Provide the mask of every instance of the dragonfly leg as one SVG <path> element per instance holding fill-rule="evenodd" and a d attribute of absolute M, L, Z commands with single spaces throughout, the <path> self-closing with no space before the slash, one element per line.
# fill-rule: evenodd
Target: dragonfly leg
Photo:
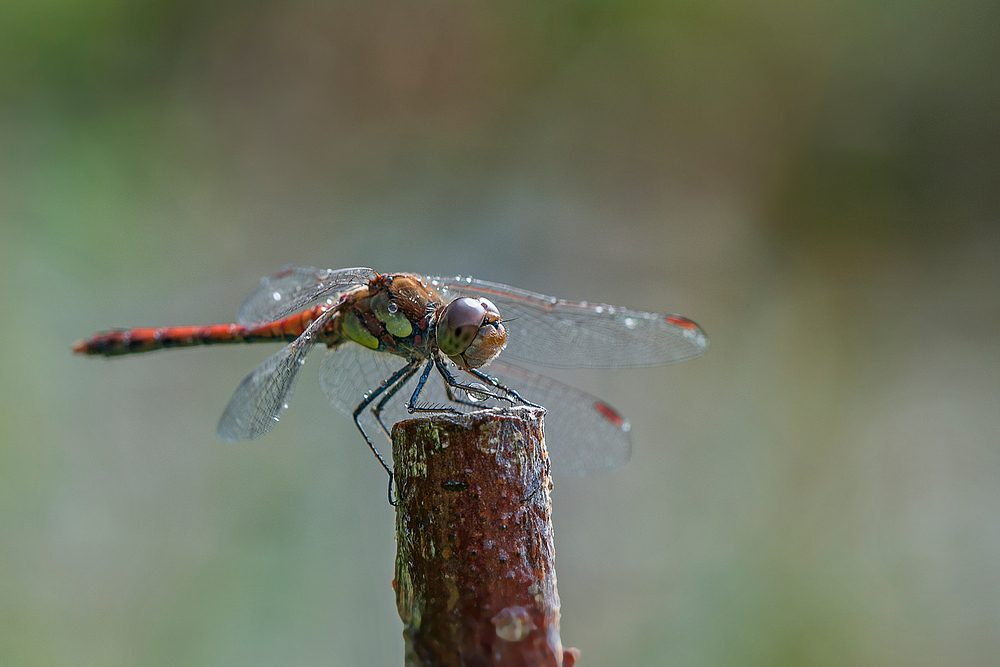
<path fill-rule="evenodd" d="M 468 369 L 467 372 L 484 381 L 494 388 L 499 390 L 499 395 L 488 391 L 484 391 L 484 388 L 465 384 L 458 382 L 441 360 L 435 360 L 439 371 L 448 386 L 455 388 L 459 388 L 474 395 L 484 395 L 493 399 L 506 401 L 512 405 L 517 403 L 533 407 L 540 407 L 524 399 L 515 391 L 506 387 L 494 379 L 475 369 Z M 473 404 L 477 407 L 483 407 L 478 404 Z"/>
<path fill-rule="evenodd" d="M 391 433 L 382 420 L 382 412 L 386 404 L 391 400 L 413 375 L 418 369 L 418 365 L 413 365 L 409 372 L 403 374 L 393 386 L 385 391 L 383 396 L 376 406 L 371 411 L 372 415 L 375 417 L 379 426 L 388 439 L 391 441 Z"/>
<path fill-rule="evenodd" d="M 492 386 L 502 391 L 506 395 L 514 399 L 507 398 L 507 400 L 531 407 L 541 408 L 541 406 L 526 400 L 522 397 L 514 390 L 502 384 L 497 380 L 476 369 L 469 369 L 467 372 L 488 383 Z"/>
<path fill-rule="evenodd" d="M 482 403 L 460 398 L 457 395 L 450 384 L 442 377 L 447 399 L 454 403 L 475 408 L 480 408 L 484 407 Z"/>
<path fill-rule="evenodd" d="M 407 409 L 410 414 L 417 412 L 431 412 L 460 413 L 456 409 L 445 406 L 423 405 L 418 405 L 417 400 L 424 387 L 433 366 L 437 365 L 437 360 L 428 362 L 418 381 L 417 385 L 407 405 Z"/>
<path fill-rule="evenodd" d="M 368 394 L 354 410 L 352 416 L 356 425 L 372 452 L 389 476 L 388 497 L 390 505 L 396 505 L 393 495 L 393 488 L 394 474 L 374 445 L 361 424 L 359 418 L 363 411 L 384 392 L 395 384 L 407 373 L 411 374 L 419 364 L 420 360 L 413 360 L 398 370 L 377 388 Z"/>
<path fill-rule="evenodd" d="M 442 381 L 448 400 L 454 403 L 477 409 L 481 409 L 489 406 L 481 399 L 477 401 L 460 398 L 454 390 L 453 386 L 449 383 L 449 379 L 442 374 Z M 510 400 L 505 397 L 500 397 L 496 396 L 490 392 L 486 392 L 478 388 L 475 394 L 484 396 L 486 399 L 505 400 Z"/>

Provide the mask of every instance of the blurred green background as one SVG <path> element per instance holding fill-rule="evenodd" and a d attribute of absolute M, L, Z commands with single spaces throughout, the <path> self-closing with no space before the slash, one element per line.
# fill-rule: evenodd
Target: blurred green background
<path fill-rule="evenodd" d="M 324 403 L 313 358 L 281 425 L 258 442 L 230 445 L 215 439 L 215 422 L 240 378 L 275 348 L 198 349 L 110 362 L 71 356 L 74 340 L 109 326 L 227 322 L 259 278 L 286 264 L 468 274 L 560 296 L 688 315 L 704 326 L 713 342 L 706 357 L 675 367 L 561 375 L 615 404 L 632 419 L 636 450 L 629 465 L 612 475 L 557 480 L 553 497 L 564 642 L 583 649 L 582 665 L 989 665 L 1000 657 L 1000 39 L 1000 11 L 988 0 L 901 2 L 680 1 L 275 3 L 138 0 L 7 0 L 0 5 L 0 596 L 0 665 L 401 665 L 402 642 L 390 584 L 395 546 L 383 475 L 348 420 Z"/>

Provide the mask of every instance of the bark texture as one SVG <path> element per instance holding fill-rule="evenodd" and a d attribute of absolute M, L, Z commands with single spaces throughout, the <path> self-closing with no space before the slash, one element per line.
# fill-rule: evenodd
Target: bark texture
<path fill-rule="evenodd" d="M 397 551 L 394 583 L 398 610 L 404 625 L 407 667 L 514 666 L 571 667 L 580 653 L 574 649 L 563 649 L 559 633 L 559 601 L 556 584 L 550 498 L 551 480 L 544 442 L 541 410 L 522 407 L 457 415 L 442 414 L 397 423 L 392 431 L 397 491 Z"/>

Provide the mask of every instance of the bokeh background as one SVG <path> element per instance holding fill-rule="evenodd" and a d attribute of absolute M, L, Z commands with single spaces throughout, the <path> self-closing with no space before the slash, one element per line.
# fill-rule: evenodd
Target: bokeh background
<path fill-rule="evenodd" d="M 0 4 L 0 634 L 2 665 L 400 665 L 403 645 L 390 586 L 395 543 L 383 475 L 348 420 L 324 403 L 313 358 L 282 423 L 261 441 L 234 445 L 216 440 L 215 423 L 238 381 L 274 348 L 197 349 L 112 361 L 72 357 L 73 341 L 108 326 L 227 322 L 259 278 L 286 264 L 470 274 L 550 294 L 688 315 L 706 327 L 713 345 L 703 358 L 674 367 L 560 376 L 602 396 L 631 417 L 636 446 L 631 463 L 615 474 L 557 481 L 553 497 L 564 641 L 583 650 L 581 665 L 991 665 L 1000 659 L 1000 72 L 1000 14 L 991 0 L 903 2 L 665 1 L 280 3 L 172 0 L 7 0 Z"/>

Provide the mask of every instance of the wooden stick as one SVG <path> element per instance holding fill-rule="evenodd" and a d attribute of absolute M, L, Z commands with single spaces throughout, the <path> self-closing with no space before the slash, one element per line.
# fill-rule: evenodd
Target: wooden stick
<path fill-rule="evenodd" d="M 521 407 L 485 410 L 462 415 L 439 414 L 397 423 L 392 430 L 397 494 L 397 551 L 394 583 L 398 610 L 404 625 L 406 667 L 517 666 L 572 667 L 580 653 L 575 649 L 563 649 L 559 633 L 559 601 L 556 585 L 550 496 L 551 480 L 543 435 L 542 410 Z"/>

